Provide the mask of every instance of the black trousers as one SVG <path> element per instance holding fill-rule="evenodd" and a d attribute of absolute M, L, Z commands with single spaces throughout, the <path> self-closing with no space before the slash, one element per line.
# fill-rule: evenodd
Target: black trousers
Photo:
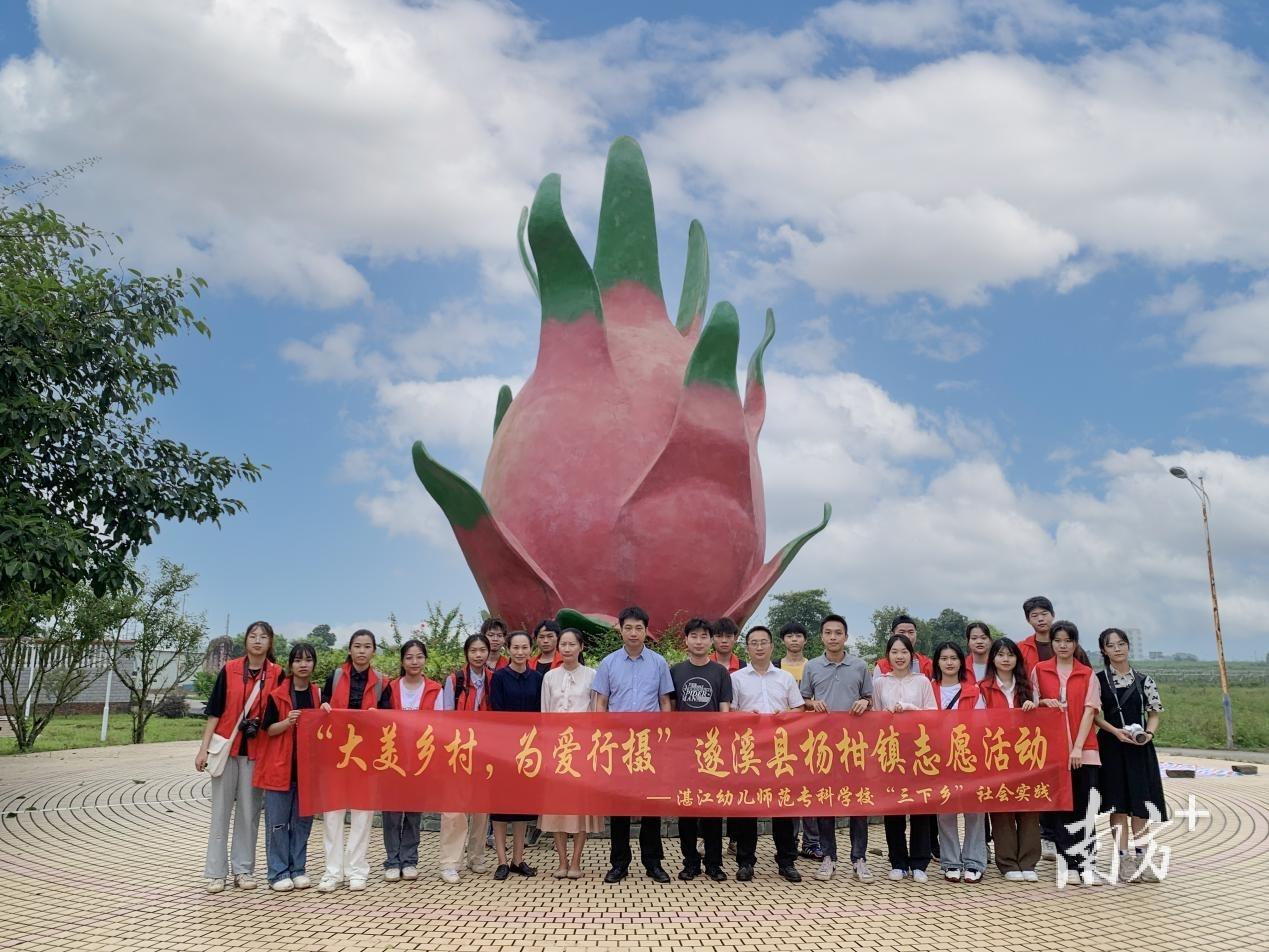
<path fill-rule="evenodd" d="M 723 819 L 718 817 L 681 817 L 679 821 L 679 839 L 685 868 L 700 870 L 702 863 L 702 858 L 696 843 L 698 836 L 704 840 L 704 864 L 706 868 L 722 867 L 722 857 Z"/>
<path fill-rule="evenodd" d="M 1068 825 L 1083 823 L 1086 818 L 1091 792 L 1098 785 L 1099 767 L 1094 765 L 1085 765 L 1071 771 L 1073 802 L 1073 808 L 1070 812 L 1048 813 L 1041 815 L 1049 818 L 1053 826 L 1056 849 L 1065 858 L 1068 869 L 1074 872 L 1082 872 L 1086 866 L 1091 866 L 1095 860 L 1092 850 L 1096 845 L 1096 840 L 1092 841 L 1091 847 L 1080 848 L 1080 841 L 1088 837 L 1077 830 L 1073 832 L 1068 829 Z"/>
<path fill-rule="evenodd" d="M 610 865 L 616 868 L 628 869 L 632 859 L 630 840 L 631 816 L 612 816 L 610 820 Z M 641 817 L 640 822 L 639 842 L 641 863 L 648 868 L 661 865 L 663 858 L 663 851 L 661 839 L 661 821 L 659 817 Z"/>
<path fill-rule="evenodd" d="M 937 821 L 933 815 L 924 814 L 907 817 L 900 815 L 888 815 L 883 818 L 890 864 L 892 869 L 926 871 L 930 862 L 932 850 L 932 830 L 937 830 Z"/>
<path fill-rule="evenodd" d="M 756 861 L 757 829 L 757 817 L 728 818 L 728 831 L 735 837 L 737 844 L 737 866 L 754 866 Z M 799 820 L 784 818 L 772 818 L 772 834 L 775 846 L 777 866 L 781 868 L 794 866 L 796 862 L 796 825 Z"/>

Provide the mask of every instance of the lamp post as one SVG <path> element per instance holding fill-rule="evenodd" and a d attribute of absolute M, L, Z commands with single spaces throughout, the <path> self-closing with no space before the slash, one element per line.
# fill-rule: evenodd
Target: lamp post
<path fill-rule="evenodd" d="M 1194 490 L 1200 501 L 1206 543 L 1207 561 L 1219 674 L 1223 698 L 1223 705 L 1226 734 L 1226 749 L 1234 749 L 1234 736 L 1232 710 L 1224 651 L 1214 573 L 1214 568 L 1208 514 L 1210 501 L 1204 487 L 1202 474 L 1196 480 L 1190 477 L 1186 469 L 1175 465 L 1168 470 L 1174 477 L 1187 481 Z"/>

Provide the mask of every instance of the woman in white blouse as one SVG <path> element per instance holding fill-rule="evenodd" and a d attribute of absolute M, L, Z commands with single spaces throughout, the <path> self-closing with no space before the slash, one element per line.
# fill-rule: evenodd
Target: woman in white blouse
<path fill-rule="evenodd" d="M 937 710 L 938 706 L 930 680 L 920 673 L 913 673 L 910 668 L 914 647 L 910 639 L 904 634 L 892 634 L 886 643 L 886 656 L 891 666 L 890 672 L 874 679 L 872 683 L 872 705 L 874 710 L 896 713 L 919 710 Z M 910 873 L 914 881 L 924 883 L 929 880 L 926 871 L 931 858 L 935 821 L 932 814 L 912 814 L 910 819 L 904 815 L 888 815 L 883 819 L 891 867 L 890 880 L 901 880 Z M 908 829 L 910 825 L 910 846 Z"/>
<path fill-rule="evenodd" d="M 565 628 L 559 635 L 556 651 L 562 660 L 559 666 L 551 669 L 543 679 L 541 710 L 545 713 L 583 713 L 591 711 L 592 697 L 591 687 L 596 671 L 581 664 L 582 640 L 580 632 L 574 628 Z M 581 879 L 581 860 L 587 834 L 603 831 L 604 818 L 599 816 L 543 815 L 538 822 L 542 831 L 553 833 L 558 859 L 558 867 L 554 874 L 555 878 Z M 567 840 L 571 833 L 575 839 L 570 863 Z"/>

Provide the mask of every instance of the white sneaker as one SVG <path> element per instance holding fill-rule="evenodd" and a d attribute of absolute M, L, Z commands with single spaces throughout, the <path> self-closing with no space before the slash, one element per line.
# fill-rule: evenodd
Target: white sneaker
<path fill-rule="evenodd" d="M 477 862 L 473 862 L 469 861 L 468 866 L 470 870 L 478 875 L 483 875 L 490 872 L 490 866 L 482 860 Z"/>
<path fill-rule="evenodd" d="M 406 866 L 401 871 L 401 879 L 408 881 L 413 881 L 418 879 L 418 872 L 416 867 L 412 866 Z"/>
<path fill-rule="evenodd" d="M 386 868 L 384 871 L 383 877 L 385 881 L 394 882 L 400 880 L 401 876 L 401 870 L 398 868 Z"/>
<path fill-rule="evenodd" d="M 288 878 L 283 878 L 272 883 L 270 887 L 272 891 L 279 892 L 287 892 L 292 891 L 295 887 L 292 879 Z"/>
<path fill-rule="evenodd" d="M 1024 881 L 1031 882 L 1038 882 L 1038 875 L 1036 871 L 1032 870 L 1022 871 L 1021 875 Z"/>
<path fill-rule="evenodd" d="M 963 881 L 972 883 L 979 882 L 982 878 L 982 872 L 974 870 L 965 870 L 963 874 Z"/>
<path fill-rule="evenodd" d="M 836 864 L 831 858 L 825 857 L 820 866 L 813 875 L 817 880 L 826 881 L 831 880 L 835 872 Z"/>
<path fill-rule="evenodd" d="M 364 891 L 367 886 L 367 881 L 363 878 L 349 878 L 349 889 L 352 891 Z"/>
<path fill-rule="evenodd" d="M 294 889 L 299 890 L 308 889 L 312 884 L 310 878 L 305 875 L 297 875 L 292 878 Z"/>
<path fill-rule="evenodd" d="M 326 893 L 335 891 L 340 884 L 340 879 L 329 876 L 323 876 L 316 888 L 318 892 Z"/>
<path fill-rule="evenodd" d="M 1050 860 L 1056 859 L 1057 853 L 1055 844 L 1053 840 L 1042 839 L 1041 848 L 1041 859 Z"/>
<path fill-rule="evenodd" d="M 892 868 L 887 877 L 892 881 L 902 881 L 905 877 L 905 871 L 897 868 Z"/>
<path fill-rule="evenodd" d="M 962 880 L 962 870 L 958 869 L 949 869 L 944 871 L 944 876 L 946 880 L 955 882 Z M 968 875 L 965 876 L 968 880 Z"/>
<path fill-rule="evenodd" d="M 1118 881 L 1122 883 L 1129 883 L 1134 881 L 1134 876 L 1138 875 L 1138 864 L 1135 855 L 1131 853 L 1119 856 Z"/>
<path fill-rule="evenodd" d="M 913 870 L 911 874 L 914 881 L 918 883 L 928 883 L 928 876 L 925 870 L 917 870 Z"/>
<path fill-rule="evenodd" d="M 853 869 L 856 880 L 863 882 L 872 882 L 874 878 L 869 869 L 865 860 L 861 859 L 853 862 Z"/>
<path fill-rule="evenodd" d="M 206 892 L 210 894 L 221 893 L 225 888 L 226 883 L 224 878 L 217 878 L 215 879 L 208 879 L 205 886 Z"/>
<path fill-rule="evenodd" d="M 1078 877 L 1080 882 L 1086 886 L 1098 886 L 1102 885 L 1104 881 L 1092 870 L 1086 869 Z"/>
<path fill-rule="evenodd" d="M 1025 880 L 1025 876 L 1023 872 L 1014 870 L 1014 871 L 1005 872 L 1004 877 L 1007 881 L 1016 882 L 1020 882 Z"/>
<path fill-rule="evenodd" d="M 236 887 L 245 890 L 251 890 L 256 888 L 256 882 L 253 876 L 249 874 L 236 874 L 234 878 Z"/>
<path fill-rule="evenodd" d="M 453 869 L 443 869 L 440 873 L 440 878 L 447 883 L 456 884 L 460 882 L 460 876 L 457 870 Z"/>

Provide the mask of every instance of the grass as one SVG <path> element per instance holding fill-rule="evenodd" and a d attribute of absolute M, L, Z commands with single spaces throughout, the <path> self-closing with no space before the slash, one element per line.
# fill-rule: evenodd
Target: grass
<path fill-rule="evenodd" d="M 1218 685 L 1171 682 L 1160 679 L 1159 688 L 1165 710 L 1161 716 L 1157 744 L 1161 746 L 1213 749 L 1223 748 L 1225 744 L 1225 731 L 1221 692 Z M 1264 751 L 1269 749 L 1269 686 L 1231 684 L 1230 693 L 1235 731 L 1235 744 L 1238 749 Z"/>
<path fill-rule="evenodd" d="M 106 744 L 101 744 L 100 737 L 101 718 L 99 714 L 69 715 L 54 718 L 37 739 L 33 752 L 50 751 L 129 744 L 131 739 L 131 718 L 124 713 L 111 713 Z M 146 734 L 147 742 L 191 740 L 200 738 L 205 720 L 201 717 L 174 719 L 155 717 L 148 723 Z M 0 738 L 0 756 L 17 753 L 16 742 L 10 734 Z"/>

